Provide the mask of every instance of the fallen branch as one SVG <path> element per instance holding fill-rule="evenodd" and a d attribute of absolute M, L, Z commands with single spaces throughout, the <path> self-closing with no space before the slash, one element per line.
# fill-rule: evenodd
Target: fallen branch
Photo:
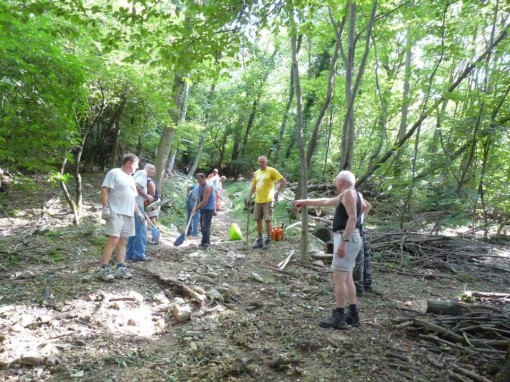
<path fill-rule="evenodd" d="M 285 268 L 288 264 L 292 256 L 294 255 L 295 251 L 293 250 L 292 249 L 286 259 L 279 263 L 278 265 L 278 269 L 281 271 L 285 269 Z"/>
<path fill-rule="evenodd" d="M 73 310 L 69 311 L 56 314 L 51 316 L 47 316 L 40 319 L 40 321 L 34 322 L 24 327 L 31 329 L 41 326 L 55 320 L 71 319 L 76 317 L 78 316 L 77 311 L 78 310 Z"/>
<path fill-rule="evenodd" d="M 465 344 L 466 342 L 464 337 L 448 329 L 434 323 L 419 319 L 414 319 L 414 323 L 419 326 L 423 328 L 427 331 L 436 332 L 457 343 Z M 504 340 L 478 339 L 472 338 L 467 345 L 488 346 L 500 349 L 502 348 L 505 349 L 509 346 L 510 340 Z"/>
<path fill-rule="evenodd" d="M 476 381 L 481 382 L 491 382 L 490 380 L 486 378 L 475 373 L 465 369 L 455 364 L 451 364 L 452 368 L 456 371 Z"/>

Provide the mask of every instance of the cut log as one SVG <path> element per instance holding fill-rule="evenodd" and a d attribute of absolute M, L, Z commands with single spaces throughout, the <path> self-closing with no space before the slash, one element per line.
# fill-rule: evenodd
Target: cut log
<path fill-rule="evenodd" d="M 164 277 L 160 275 L 153 275 L 161 282 L 172 287 L 177 289 L 180 293 L 197 303 L 197 304 L 202 305 L 207 297 L 198 293 L 178 280 L 172 277 Z"/>
<path fill-rule="evenodd" d="M 326 243 L 330 241 L 332 238 L 332 232 L 326 227 L 322 226 L 317 228 L 316 228 L 313 234 L 315 236 L 322 240 L 322 241 Z"/>
<path fill-rule="evenodd" d="M 424 312 L 429 313 L 440 315 L 460 316 L 471 312 L 478 311 L 501 312 L 501 310 L 495 307 L 483 305 L 464 304 L 446 301 L 440 301 L 424 300 L 422 303 L 422 308 Z"/>
<path fill-rule="evenodd" d="M 479 298 L 488 298 L 501 299 L 510 298 L 510 293 L 505 293 L 489 292 L 469 291 L 468 291 L 464 293 L 466 294 L 470 294 L 468 295 Z"/>

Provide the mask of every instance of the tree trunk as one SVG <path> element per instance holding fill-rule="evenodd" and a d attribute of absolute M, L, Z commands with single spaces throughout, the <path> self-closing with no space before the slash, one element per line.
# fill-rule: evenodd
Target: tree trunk
<path fill-rule="evenodd" d="M 254 122 L 258 107 L 259 102 L 262 94 L 262 90 L 260 90 L 257 95 L 252 105 L 251 111 L 247 125 L 244 133 L 243 140 L 241 143 L 239 150 L 239 158 L 244 158 L 245 149 L 247 148 L 249 134 L 254 125 Z M 241 164 L 238 160 L 234 165 L 234 179 L 238 179 L 240 174 Z"/>
<path fill-rule="evenodd" d="M 306 160 L 307 168 L 309 168 L 311 164 L 311 160 L 315 151 L 316 146 L 319 132 L 325 116 L 328 109 L 331 103 L 333 92 L 335 86 L 335 82 L 339 52 L 341 44 L 341 40 L 337 37 L 332 58 L 330 65 L 330 69 L 328 77 L 326 97 L 315 122 L 314 131 L 313 129 L 312 135 L 308 143 L 308 146 L 306 152 Z M 331 21 L 334 25 L 335 23 L 332 15 L 330 14 Z"/>
<path fill-rule="evenodd" d="M 71 197 L 71 196 L 68 191 L 65 181 L 62 179 L 58 181 L 58 182 L 64 194 L 64 196 L 73 213 L 73 224 L 76 226 L 80 224 L 80 216 L 78 207 Z M 60 174 L 63 178 L 65 172 L 65 168 L 67 161 L 67 153 L 62 163 L 60 170 Z"/>
<path fill-rule="evenodd" d="M 327 166 L 329 157 L 330 143 L 331 140 L 334 121 L 333 114 L 333 108 L 330 108 L 330 113 L 329 118 L 327 135 L 326 140 L 326 145 L 324 159 L 324 164 L 322 174 L 323 180 L 325 180 L 328 174 L 327 173 Z"/>
<path fill-rule="evenodd" d="M 270 68 L 269 66 L 264 73 L 263 77 L 260 82 L 258 91 L 252 105 L 251 111 L 240 149 L 240 159 L 245 157 L 246 148 L 248 144 L 249 135 L 254 125 L 255 118 L 258 111 L 258 107 L 263 94 L 266 83 L 270 73 L 270 69 L 274 66 L 270 64 Z M 238 162 L 234 164 L 234 178 L 237 180 L 239 177 L 241 170 L 241 163 Z M 270 63 L 275 63 L 274 62 L 274 59 L 278 51 L 276 47 L 271 57 Z M 246 165 L 243 166 L 246 168 Z"/>
<path fill-rule="evenodd" d="M 354 63 L 356 42 L 355 37 L 355 22 L 357 11 L 355 1 L 350 0 L 349 5 L 348 52 L 345 63 L 346 74 L 345 87 L 345 92 L 347 108 L 344 120 L 342 142 L 342 152 L 340 166 L 340 170 L 351 170 L 354 153 L 354 139 L 355 135 L 354 116 L 354 106 L 366 65 L 374 21 L 377 8 L 377 0 L 373 0 L 370 18 L 366 27 L 366 36 L 363 56 L 360 62 L 358 71 L 354 85 L 352 83 L 354 75 Z"/>
<path fill-rule="evenodd" d="M 188 177 L 191 178 L 194 176 L 195 172 L 198 167 L 205 142 L 205 138 L 209 131 L 210 109 L 210 104 L 211 106 L 214 99 L 215 88 L 219 77 L 217 75 L 215 81 L 211 85 L 210 91 L 209 91 L 207 99 L 207 105 L 205 113 L 205 120 L 204 122 L 205 128 L 200 134 L 197 151 L 193 164 L 188 173 Z"/>
<path fill-rule="evenodd" d="M 377 47 L 374 42 L 374 52 L 376 65 L 375 72 L 376 87 L 381 109 L 379 116 L 377 118 L 375 125 L 380 127 L 380 136 L 378 144 L 375 147 L 372 153 L 370 154 L 368 164 L 369 167 L 379 154 L 382 148 L 384 142 L 386 138 L 386 98 L 384 93 L 381 88 L 380 84 L 379 75 L 379 61 L 377 51 Z"/>
<path fill-rule="evenodd" d="M 162 190 L 163 182 L 166 169 L 166 166 L 175 130 L 174 126 L 165 126 L 163 129 L 156 153 L 155 161 L 154 164 L 156 168 L 156 172 L 155 179 L 157 189 Z"/>
<path fill-rule="evenodd" d="M 301 188 L 300 193 L 302 198 L 307 198 L 307 191 L 306 187 L 307 183 L 307 170 L 305 144 L 303 135 L 302 114 L 302 105 L 301 92 L 297 52 L 297 31 L 294 29 L 291 42 L 292 50 L 292 61 L 294 77 L 296 100 L 296 142 L 299 148 L 301 164 Z M 302 209 L 301 215 L 302 219 L 301 242 L 301 251 L 300 260 L 301 264 L 305 265 L 309 263 L 308 250 L 309 246 L 308 229 L 308 216 L 307 209 L 306 207 Z"/>
<path fill-rule="evenodd" d="M 121 127 L 121 121 L 124 113 L 128 98 L 127 97 L 128 93 L 126 90 L 121 96 L 121 102 L 114 116 L 112 125 L 113 129 L 113 137 L 112 150 L 109 164 L 109 168 L 118 167 L 120 164 L 118 160 L 119 158 L 120 135 Z"/>
<path fill-rule="evenodd" d="M 293 66 L 291 65 L 289 84 L 289 96 L 286 104 L 282 122 L 280 126 L 278 138 L 276 142 L 270 150 L 268 155 L 268 159 L 272 158 L 273 154 L 277 155 L 272 161 L 276 167 L 279 162 L 280 158 L 279 154 L 282 144 L 283 138 L 285 134 L 285 131 L 290 109 L 292 105 L 294 96 L 294 81 Z M 300 34 L 298 42 L 298 52 L 300 46 L 302 38 Z"/>
<path fill-rule="evenodd" d="M 410 86 L 411 70 L 412 50 L 413 42 L 411 38 L 411 28 L 408 24 L 406 31 L 405 60 L 403 89 L 401 111 L 401 116 L 397 139 L 401 138 L 405 135 L 408 121 L 409 107 L 411 97 L 410 96 Z M 399 150 L 395 152 L 394 177 L 399 177 L 402 171 L 402 151 Z M 413 8 L 414 1 L 412 0 L 408 7 Z"/>
<path fill-rule="evenodd" d="M 167 174 L 171 174 L 173 170 L 175 162 L 175 159 L 177 155 L 178 150 L 176 149 L 175 149 L 169 159 L 168 164 L 166 168 L 166 172 Z"/>
<path fill-rule="evenodd" d="M 179 126 L 184 123 L 187 109 L 187 100 L 189 92 L 189 85 L 184 76 L 180 77 L 176 77 L 174 87 L 174 107 L 169 110 L 169 113 L 172 119 L 173 125 L 166 125 L 163 129 L 160 141 L 157 148 L 155 162 L 156 172 L 155 177 L 156 187 L 161 190 L 163 189 L 163 184 L 166 167 L 172 144 L 175 128 L 174 126 Z"/>

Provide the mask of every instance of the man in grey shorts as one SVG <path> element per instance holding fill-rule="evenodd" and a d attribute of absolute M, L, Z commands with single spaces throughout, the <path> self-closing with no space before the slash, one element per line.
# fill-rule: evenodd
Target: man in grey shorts
<path fill-rule="evenodd" d="M 336 179 L 336 186 L 340 194 L 333 198 L 295 200 L 294 207 L 299 208 L 306 206 L 313 206 L 317 207 L 332 206 L 336 207 L 333 223 L 333 236 L 334 244 L 333 259 L 331 267 L 333 271 L 336 306 L 330 318 L 324 320 L 319 323 L 320 327 L 339 329 L 346 329 L 348 324 L 358 327 L 360 322 L 357 308 L 356 291 L 353 279 L 353 273 L 356 257 L 362 245 L 359 229 L 359 218 L 368 205 L 354 188 L 355 178 L 352 172 L 343 170 L 339 173 Z M 346 301 L 349 301 L 349 311 L 345 314 Z"/>

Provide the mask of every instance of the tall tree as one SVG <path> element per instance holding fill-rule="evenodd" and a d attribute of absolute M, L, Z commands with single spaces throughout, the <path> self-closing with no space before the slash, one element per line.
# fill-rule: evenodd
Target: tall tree
<path fill-rule="evenodd" d="M 357 73 L 355 73 L 355 61 L 356 39 L 355 37 L 356 29 L 357 5 L 355 0 L 350 0 L 348 4 L 348 24 L 347 55 L 343 54 L 345 69 L 345 96 L 347 108 L 343 123 L 342 146 L 342 152 L 340 162 L 340 169 L 352 170 L 354 152 L 355 120 L 354 116 L 355 108 L 355 101 L 358 93 L 365 69 L 370 45 L 371 35 L 377 8 L 377 0 L 373 0 L 370 17 L 365 27 L 365 42 L 363 55 L 359 64 Z"/>

